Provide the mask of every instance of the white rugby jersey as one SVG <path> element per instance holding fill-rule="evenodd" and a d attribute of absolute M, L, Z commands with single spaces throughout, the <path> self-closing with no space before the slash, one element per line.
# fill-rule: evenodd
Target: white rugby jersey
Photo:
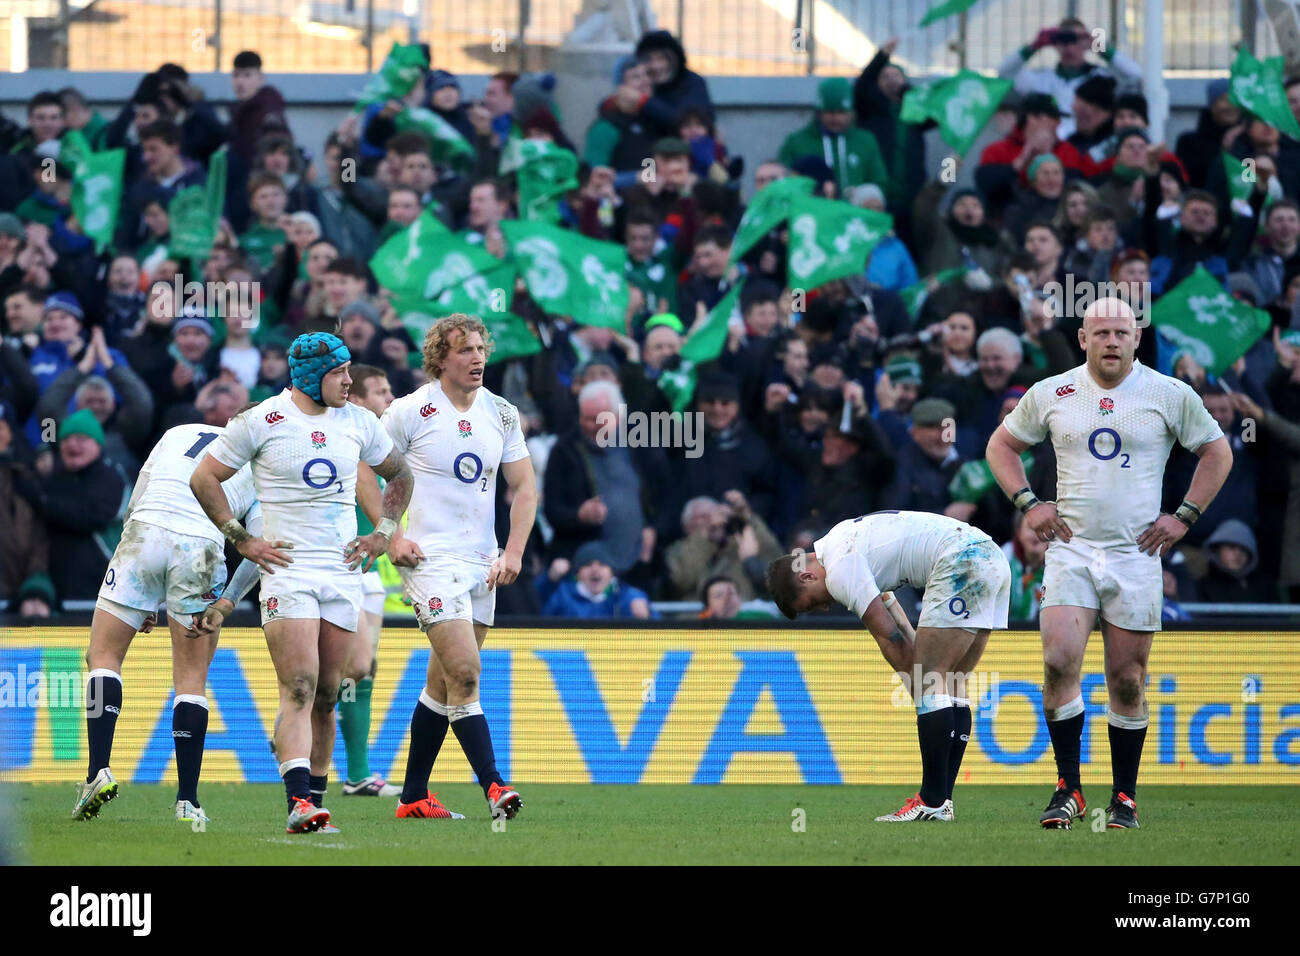
<path fill-rule="evenodd" d="M 873 600 L 883 592 L 907 585 L 924 591 L 935 562 L 954 534 L 964 531 L 984 538 L 983 533 L 956 519 L 941 514 L 907 511 L 883 511 L 840 522 L 814 544 L 814 553 L 826 571 L 826 585 L 830 595 L 860 618 Z"/>
<path fill-rule="evenodd" d="M 399 452 L 405 455 L 415 478 L 406 534 L 417 542 L 425 555 L 444 554 L 479 563 L 492 563 L 498 554 L 495 527 L 495 491 L 500 465 L 529 457 L 516 407 L 482 386 L 477 389 L 471 409 L 459 412 L 436 380 L 393 402 L 383 415 L 383 424 Z"/>
<path fill-rule="evenodd" d="M 176 533 L 223 542 L 223 535 L 207 516 L 190 489 L 190 477 L 211 444 L 223 434 L 223 427 L 201 424 L 183 424 L 167 430 L 152 450 L 141 469 L 128 509 L 128 520 L 155 525 Z M 221 485 L 234 515 L 243 522 L 258 512 L 251 469 L 245 466 Z"/>
<path fill-rule="evenodd" d="M 263 514 L 262 538 L 292 542 L 294 566 L 306 564 L 348 573 L 343 549 L 356 534 L 356 480 L 358 459 L 373 466 L 381 464 L 392 450 L 392 443 L 373 413 L 350 402 L 315 416 L 305 414 L 294 405 L 288 388 L 231 420 L 220 438 L 208 451 L 218 461 L 234 469 L 249 463 Z"/>
<path fill-rule="evenodd" d="M 1135 360 L 1131 372 L 1114 389 L 1101 388 L 1084 365 L 1034 384 L 1003 423 L 1012 436 L 1033 446 L 1050 437 L 1057 457 L 1057 510 L 1076 538 L 1096 547 L 1136 547 L 1136 538 L 1159 517 L 1165 466 L 1175 439 L 1192 452 L 1223 434 L 1195 391 L 1184 382 L 1161 374 Z"/>

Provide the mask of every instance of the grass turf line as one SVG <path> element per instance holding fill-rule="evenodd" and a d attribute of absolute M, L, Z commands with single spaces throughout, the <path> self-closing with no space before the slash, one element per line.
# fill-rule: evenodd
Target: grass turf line
<path fill-rule="evenodd" d="M 46 865 L 309 864 L 397 865 L 424 864 L 1009 864 L 1111 865 L 1132 863 L 1138 851 L 1144 864 L 1293 865 L 1300 863 L 1300 846 L 1292 837 L 1300 820 L 1300 803 L 1289 786 L 1144 786 L 1139 793 L 1140 831 L 1093 831 L 1093 809 L 1108 802 L 1109 793 L 1097 787 L 1086 793 L 1089 816 L 1070 831 L 1043 831 L 1036 822 L 1050 795 L 1050 785 L 959 787 L 956 824 L 876 824 L 872 817 L 895 810 L 908 794 L 893 786 L 683 786 L 519 785 L 525 807 L 503 832 L 493 831 L 481 790 L 473 785 L 442 785 L 441 800 L 468 817 L 465 821 L 394 820 L 396 798 L 342 797 L 333 780 L 327 801 L 341 834 L 286 835 L 283 790 L 279 785 L 202 785 L 200 795 L 212 821 L 203 833 L 173 819 L 174 787 L 123 784 L 120 795 L 88 823 L 69 819 L 75 795 L 71 784 L 2 784 L 0 796 L 19 826 L 14 862 Z M 804 832 L 794 832 L 797 808 L 805 811 Z"/>

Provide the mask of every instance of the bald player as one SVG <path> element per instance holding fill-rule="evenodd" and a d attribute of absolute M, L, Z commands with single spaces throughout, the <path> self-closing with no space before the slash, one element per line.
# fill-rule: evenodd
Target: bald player
<path fill-rule="evenodd" d="M 1048 542 L 1040 623 L 1044 655 L 1043 706 L 1058 768 L 1058 786 L 1040 820 L 1042 827 L 1067 829 L 1086 809 L 1078 770 L 1085 709 L 1079 675 L 1088 638 L 1099 617 L 1104 646 L 1113 785 L 1107 828 L 1137 828 L 1136 780 L 1148 722 L 1145 683 L 1153 634 L 1160 630 L 1163 596 L 1160 558 L 1176 545 L 1218 493 L 1233 463 L 1228 441 L 1192 387 L 1140 364 L 1133 356 L 1141 335 L 1132 309 L 1120 299 L 1103 298 L 1088 307 L 1078 336 L 1086 364 L 1036 383 L 994 433 L 985 451 L 993 474 L 1040 540 Z M 1175 440 L 1201 459 L 1183 502 L 1172 515 L 1160 513 L 1164 467 Z M 1057 503 L 1036 499 L 1018 455 L 1050 437 L 1058 460 Z"/>

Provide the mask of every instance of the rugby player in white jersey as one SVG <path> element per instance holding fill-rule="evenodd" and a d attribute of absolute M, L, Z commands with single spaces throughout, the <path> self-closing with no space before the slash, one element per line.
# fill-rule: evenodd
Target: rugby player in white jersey
<path fill-rule="evenodd" d="M 840 522 L 814 544 L 813 553 L 794 552 L 771 563 L 766 576 L 767 589 L 784 615 L 793 621 L 800 613 L 827 610 L 837 601 L 858 616 L 876 640 L 886 661 L 902 676 L 920 672 L 922 685 L 903 679 L 915 701 L 922 765 L 922 788 L 896 812 L 876 818 L 877 822 L 953 821 L 952 793 L 973 723 L 965 676 L 974 671 L 992 630 L 1007 628 L 1011 570 L 1001 549 L 985 533 L 954 518 L 930 513 L 888 510 Z M 925 590 L 915 636 L 891 592 L 902 585 Z"/>
<path fill-rule="evenodd" d="M 1044 658 L 1043 706 L 1057 765 L 1058 785 L 1039 821 L 1044 828 L 1066 828 L 1085 811 L 1079 766 L 1085 707 L 1079 675 L 1088 638 L 1100 615 L 1108 699 L 1108 728 L 1113 780 L 1107 827 L 1138 828 L 1135 794 L 1138 770 L 1148 722 L 1145 682 L 1153 633 L 1160 630 L 1163 595 L 1161 561 L 1215 497 L 1232 466 L 1231 449 L 1217 424 L 1191 386 L 1143 366 L 1133 357 L 1141 332 L 1132 309 L 1120 299 L 1104 298 L 1087 307 L 1078 339 L 1086 354 L 1086 364 L 1036 383 L 992 435 L 985 452 L 994 476 L 1040 540 L 1048 542 L 1040 618 Z M 1173 515 L 1160 513 L 1164 467 L 1175 440 L 1201 458 L 1185 499 Z M 1057 502 L 1041 502 L 1032 493 L 1019 454 L 1050 437 L 1057 457 Z"/>
<path fill-rule="evenodd" d="M 224 432 L 221 424 L 182 424 L 166 431 L 142 466 L 128 508 L 121 539 L 110 562 L 96 602 L 86 659 L 89 672 L 86 693 L 89 764 L 86 783 L 79 786 L 73 819 L 92 819 L 105 803 L 117 796 L 119 786 L 109 769 L 114 734 L 123 699 L 121 667 L 136 631 L 151 631 L 159 606 L 166 605 L 172 642 L 174 696 L 172 730 L 179 779 L 175 810 L 177 821 L 209 822 L 196 795 L 208 718 L 206 679 L 219 634 L 193 628 L 194 619 L 226 588 L 224 542 L 190 491 L 189 481 L 206 448 Z M 230 475 L 223 488 L 233 514 L 257 529 L 261 522 L 249 468 Z"/>
<path fill-rule="evenodd" d="M 261 620 L 280 688 L 273 743 L 288 802 L 287 833 L 309 832 L 330 826 L 330 814 L 322 803 L 335 735 L 334 709 L 344 664 L 355 638 L 361 605 L 361 573 L 386 547 L 410 498 L 411 472 L 374 415 L 348 402 L 350 353 L 341 340 L 330 333 L 301 334 L 289 348 L 291 387 L 232 420 L 195 471 L 190 486 L 211 520 L 244 556 L 261 567 Z M 252 536 L 232 515 L 220 482 L 250 462 L 267 539 Z M 364 461 L 388 482 L 383 498 L 383 516 L 372 534 L 356 538 L 355 494 L 358 460 Z"/>
<path fill-rule="evenodd" d="M 397 818 L 446 818 L 451 815 L 427 789 L 431 771 L 449 725 L 455 734 L 485 794 L 492 817 L 513 818 L 523 804 L 519 795 L 497 772 L 489 729 L 479 698 L 480 649 L 494 620 L 495 588 L 513 583 L 520 571 L 525 544 L 535 521 L 538 492 L 517 409 L 482 386 L 482 378 L 493 343 L 480 319 L 456 313 L 438 320 L 428 331 L 422 350 L 429 383 L 392 403 L 382 420 L 398 451 L 405 455 L 416 480 L 408 523 L 389 551 L 402 576 L 406 591 L 432 647 L 425 686 L 413 711 L 408 758 Z M 504 551 L 498 550 L 495 525 L 497 475 L 503 476 L 512 494 L 509 535 Z"/>

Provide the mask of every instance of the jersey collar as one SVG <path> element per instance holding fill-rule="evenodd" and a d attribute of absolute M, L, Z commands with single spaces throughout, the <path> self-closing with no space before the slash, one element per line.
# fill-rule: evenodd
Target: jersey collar
<path fill-rule="evenodd" d="M 1108 388 L 1096 380 L 1086 362 L 1082 366 L 1083 373 L 1094 386 L 1103 391 L 1112 393 L 1126 390 L 1134 379 L 1143 373 L 1144 368 L 1139 360 L 1135 357 L 1129 373 L 1121 382 Z"/>

